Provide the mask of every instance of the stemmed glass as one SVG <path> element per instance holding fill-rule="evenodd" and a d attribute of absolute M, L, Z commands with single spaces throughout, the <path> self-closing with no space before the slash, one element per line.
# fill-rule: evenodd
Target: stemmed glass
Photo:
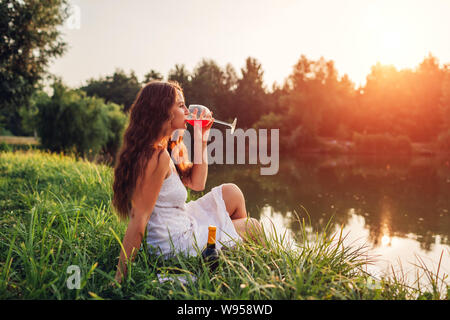
<path fill-rule="evenodd" d="M 200 122 L 201 127 L 203 127 L 207 125 L 210 121 L 212 117 L 211 112 L 206 106 L 196 104 L 192 104 L 188 106 L 189 114 L 186 121 L 193 126 L 194 126 L 194 122 Z M 235 130 L 237 119 L 238 118 L 235 118 L 232 123 L 229 123 L 222 121 L 214 119 L 214 123 L 218 123 L 224 125 L 225 125 L 231 128 L 231 134 L 233 134 Z M 203 116 L 202 118 L 202 114 L 203 112 Z"/>

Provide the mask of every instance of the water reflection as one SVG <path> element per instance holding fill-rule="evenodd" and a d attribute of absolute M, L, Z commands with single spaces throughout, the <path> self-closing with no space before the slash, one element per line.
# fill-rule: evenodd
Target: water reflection
<path fill-rule="evenodd" d="M 323 156 L 308 156 L 298 160 L 281 159 L 279 173 L 274 176 L 261 176 L 259 165 L 210 165 L 206 191 L 220 183 L 232 182 L 237 184 L 245 194 L 247 209 L 252 217 L 259 218 L 263 216 L 278 214 L 284 228 L 295 234 L 299 229 L 299 224 L 291 216 L 295 213 L 302 217 L 309 217 L 314 228 L 322 229 L 328 222 L 332 216 L 335 227 L 339 227 L 343 224 L 353 234 L 367 242 L 384 258 L 393 262 L 398 259 L 394 254 L 403 255 L 406 251 L 412 256 L 417 253 L 435 258 L 436 250 L 445 250 L 447 272 L 450 271 L 449 261 L 450 209 L 450 167 L 448 158 L 424 157 Z M 391 248 L 401 248 L 402 252 Z"/>

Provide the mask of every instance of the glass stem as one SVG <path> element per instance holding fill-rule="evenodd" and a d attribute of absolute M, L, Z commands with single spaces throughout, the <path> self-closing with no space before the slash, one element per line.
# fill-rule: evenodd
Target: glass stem
<path fill-rule="evenodd" d="M 215 119 L 214 122 L 217 123 L 225 125 L 229 127 L 232 127 L 230 123 L 229 125 L 229 123 L 218 120 Z"/>

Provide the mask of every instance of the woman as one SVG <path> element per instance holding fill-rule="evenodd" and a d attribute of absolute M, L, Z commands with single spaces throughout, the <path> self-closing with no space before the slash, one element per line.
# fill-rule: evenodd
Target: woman
<path fill-rule="evenodd" d="M 220 249 L 221 244 L 232 245 L 235 241 L 246 240 L 260 230 L 260 225 L 256 220 L 247 218 L 244 195 L 235 184 L 224 184 L 216 187 L 198 200 L 186 203 L 187 194 L 186 187 L 196 191 L 204 190 L 208 172 L 207 153 L 207 138 L 214 119 L 205 128 L 195 127 L 194 137 L 194 143 L 201 143 L 201 163 L 192 164 L 188 161 L 186 149 L 181 138 L 168 149 L 169 138 L 175 130 L 186 129 L 186 118 L 188 114 L 182 90 L 177 83 L 154 81 L 142 88 L 131 108 L 129 124 L 125 132 L 123 145 L 120 151 L 114 173 L 113 195 L 113 204 L 120 218 L 129 220 L 117 268 L 116 279 L 120 283 L 127 270 L 127 259 L 131 261 L 140 247 L 146 229 L 149 248 L 157 249 L 166 256 L 174 252 L 180 252 L 193 255 L 207 243 L 207 226 L 213 224 L 217 226 L 217 244 Z M 173 154 L 176 164 L 172 159 L 170 151 L 177 151 Z"/>

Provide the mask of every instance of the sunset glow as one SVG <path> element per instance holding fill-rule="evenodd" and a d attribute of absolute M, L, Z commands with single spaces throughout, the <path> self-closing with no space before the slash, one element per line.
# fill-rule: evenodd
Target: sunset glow
<path fill-rule="evenodd" d="M 392 65 L 398 68 L 410 68 L 416 65 L 419 60 L 426 54 L 424 27 L 422 23 L 426 19 L 420 18 L 423 8 L 411 6 L 405 6 L 381 1 L 368 6 L 365 12 L 363 32 L 367 32 L 368 37 L 366 43 L 368 47 L 367 56 L 361 59 L 370 59 L 375 62 Z"/>
<path fill-rule="evenodd" d="M 397 68 L 415 68 L 430 52 L 444 64 L 450 61 L 450 20 L 446 17 L 450 11 L 450 2 L 437 0 L 432 2 L 419 0 L 403 1 L 358 1 L 354 0 L 338 1 L 272 1 L 268 0 L 225 3 L 200 0 L 181 2 L 171 0 L 163 3 L 138 1 L 126 6 L 120 1 L 99 1 L 72 0 L 73 5 L 79 6 L 80 28 L 65 31 L 65 38 L 70 44 L 70 49 L 66 55 L 53 63 L 52 71 L 63 78 L 69 85 L 80 85 L 86 79 L 112 73 L 117 67 L 127 71 L 134 70 L 139 78 L 152 67 L 165 75 L 176 63 L 185 65 L 191 71 L 203 58 L 214 59 L 221 67 L 229 63 L 239 70 L 247 57 L 252 56 L 259 60 L 263 66 L 265 83 L 270 88 L 274 81 L 280 84 L 288 77 L 301 54 L 315 60 L 323 57 L 328 60 L 333 60 L 340 75 L 347 74 L 355 84 L 363 84 L 373 65 L 378 62 L 393 65 Z M 86 60 L 86 48 L 92 49 Z M 155 31 L 163 25 L 164 32 Z M 116 21 L 127 21 L 120 24 Z"/>
<path fill-rule="evenodd" d="M 389 236 L 387 235 L 383 235 L 381 239 L 381 242 L 382 246 L 386 246 L 390 245 L 391 240 Z"/>

